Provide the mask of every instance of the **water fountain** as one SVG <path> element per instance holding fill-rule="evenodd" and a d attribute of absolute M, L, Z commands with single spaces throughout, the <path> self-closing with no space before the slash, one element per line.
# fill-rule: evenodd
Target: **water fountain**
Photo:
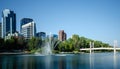
<path fill-rule="evenodd" d="M 49 42 L 45 42 L 45 45 L 42 49 L 42 54 L 47 55 L 48 55 L 52 54 L 51 43 Z"/>
<path fill-rule="evenodd" d="M 60 42 L 56 40 L 58 39 L 54 39 L 54 36 L 53 38 L 50 32 L 50 36 L 45 39 L 45 43 L 43 43 L 43 47 L 41 49 L 41 54 L 40 52 L 36 52 L 35 54 L 48 55 L 52 55 L 53 54 L 52 51 L 58 44 Z"/>

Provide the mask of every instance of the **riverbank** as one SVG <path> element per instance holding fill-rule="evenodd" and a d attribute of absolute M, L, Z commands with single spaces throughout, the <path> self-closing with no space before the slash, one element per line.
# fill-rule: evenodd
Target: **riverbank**
<path fill-rule="evenodd" d="M 25 52 L 0 52 L 0 55 L 11 55 L 14 54 L 12 55 L 23 54 L 32 54 L 29 52 L 23 51 Z"/>
<path fill-rule="evenodd" d="M 23 52 L 0 52 L 0 55 L 16 55 L 29 54 L 36 54 L 29 51 L 25 51 Z M 89 53 L 87 52 L 59 52 L 55 53 L 51 53 L 54 54 L 80 54 Z M 94 52 L 97 53 L 103 53 L 101 52 Z"/>
<path fill-rule="evenodd" d="M 24 54 L 34 54 L 36 53 L 26 52 L 0 52 L 0 55 L 18 55 L 21 54 L 19 55 Z M 52 53 L 55 54 L 80 54 L 85 52 L 60 52 L 58 53 Z"/>
<path fill-rule="evenodd" d="M 80 54 L 85 52 L 59 52 L 59 54 Z"/>

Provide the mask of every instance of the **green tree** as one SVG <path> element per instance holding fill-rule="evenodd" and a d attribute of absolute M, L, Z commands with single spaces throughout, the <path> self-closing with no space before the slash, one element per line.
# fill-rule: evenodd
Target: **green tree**
<path fill-rule="evenodd" d="M 4 46 L 4 39 L 2 38 L 0 38 L 0 50 L 2 50 Z"/>
<path fill-rule="evenodd" d="M 25 45 L 27 45 L 27 41 L 22 37 L 19 37 L 17 40 L 17 49 L 24 50 L 28 47 Z"/>
<path fill-rule="evenodd" d="M 72 39 L 71 39 L 64 41 L 60 43 L 58 47 L 59 51 L 70 52 L 72 52 L 74 49 L 72 42 Z"/>
<path fill-rule="evenodd" d="M 28 41 L 28 45 L 26 46 L 28 46 L 28 50 L 38 49 L 40 47 L 42 40 L 38 38 L 33 37 Z"/>
<path fill-rule="evenodd" d="M 15 48 L 15 44 L 14 46 L 15 40 L 13 39 L 7 39 L 5 42 L 5 49 L 9 51 L 10 50 L 16 49 Z"/>
<path fill-rule="evenodd" d="M 65 52 L 65 47 L 63 42 L 60 42 L 58 47 L 59 51 L 63 52 L 64 50 Z"/>
<path fill-rule="evenodd" d="M 80 47 L 80 40 L 79 35 L 74 34 L 73 36 L 72 34 L 72 40 L 70 40 L 74 42 L 72 42 L 74 47 L 75 48 L 79 49 Z"/>

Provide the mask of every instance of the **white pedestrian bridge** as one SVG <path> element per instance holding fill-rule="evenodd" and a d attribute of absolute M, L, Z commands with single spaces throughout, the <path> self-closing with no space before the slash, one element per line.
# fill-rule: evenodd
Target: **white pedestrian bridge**
<path fill-rule="evenodd" d="M 113 50 L 114 52 L 114 54 L 116 54 L 116 50 L 120 50 L 120 48 L 114 48 L 116 47 L 112 48 L 109 48 L 102 47 L 98 48 L 81 48 L 80 51 L 85 51 L 89 50 L 91 55 L 92 51 L 97 50 Z"/>
<path fill-rule="evenodd" d="M 95 50 L 113 50 L 114 52 L 114 54 L 116 54 L 116 50 L 120 50 L 119 46 L 118 48 L 117 45 L 117 41 L 114 41 L 114 47 L 104 47 L 94 48 L 94 41 L 93 44 L 91 41 L 90 44 L 90 48 L 81 48 L 80 51 L 85 51 L 89 50 L 90 52 L 90 53 Z"/>

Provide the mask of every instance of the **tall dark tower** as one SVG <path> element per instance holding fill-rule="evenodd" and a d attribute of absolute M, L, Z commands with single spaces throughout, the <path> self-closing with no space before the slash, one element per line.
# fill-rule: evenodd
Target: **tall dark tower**
<path fill-rule="evenodd" d="M 11 35 L 16 32 L 16 14 L 12 11 L 8 9 L 4 9 L 6 10 L 3 10 L 2 15 L 2 38 L 5 38 L 8 34 L 12 34 Z"/>
<path fill-rule="evenodd" d="M 0 21 L 0 37 L 2 37 L 2 23 Z"/>

